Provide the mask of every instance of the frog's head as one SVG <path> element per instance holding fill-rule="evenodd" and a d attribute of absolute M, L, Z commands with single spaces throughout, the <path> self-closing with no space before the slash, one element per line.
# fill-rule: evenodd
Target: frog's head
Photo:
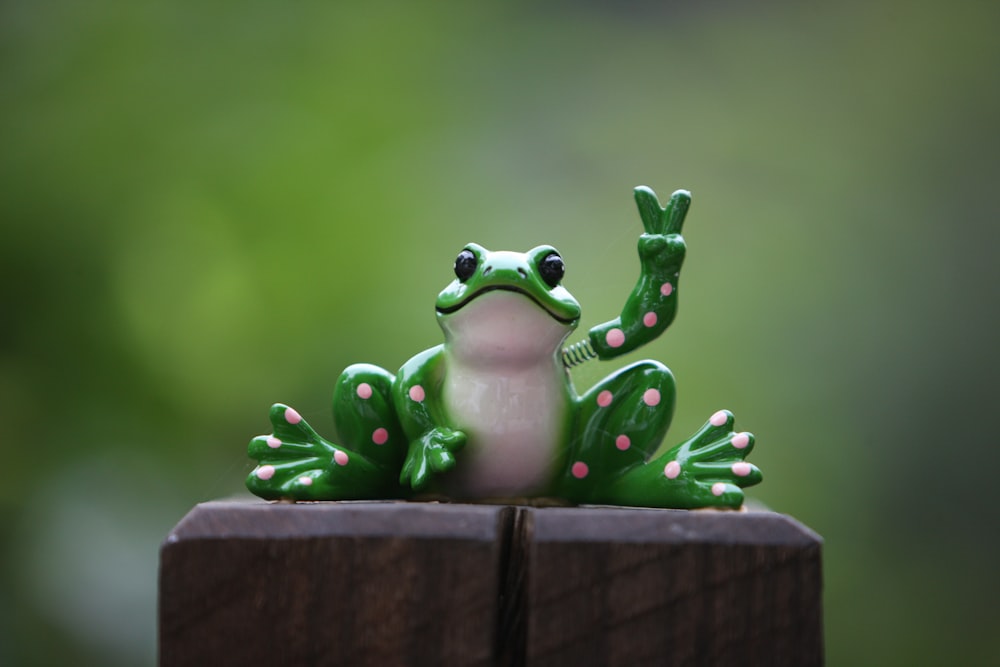
<path fill-rule="evenodd" d="M 563 260 L 552 246 L 539 246 L 525 253 L 502 251 L 492 252 L 476 244 L 469 244 L 457 256 L 454 267 L 456 278 L 438 295 L 436 306 L 439 321 L 449 341 L 469 342 L 480 354 L 485 348 L 501 352 L 519 350 L 525 355 L 531 355 L 529 349 L 546 353 L 554 352 L 579 322 L 581 311 L 576 299 L 560 284 L 565 270 Z"/>

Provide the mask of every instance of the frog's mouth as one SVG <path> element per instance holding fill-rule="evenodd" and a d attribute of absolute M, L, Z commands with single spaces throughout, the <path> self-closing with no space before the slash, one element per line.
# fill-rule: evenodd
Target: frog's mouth
<path fill-rule="evenodd" d="M 491 285 L 484 287 L 473 293 L 454 305 L 445 307 L 438 306 L 436 309 L 439 314 L 450 314 L 459 310 L 471 301 L 486 293 L 496 291 L 506 291 L 521 294 L 535 303 L 554 319 L 561 323 L 569 325 L 573 324 L 577 318 L 562 316 L 555 312 L 527 291 L 519 287 L 512 285 Z"/>

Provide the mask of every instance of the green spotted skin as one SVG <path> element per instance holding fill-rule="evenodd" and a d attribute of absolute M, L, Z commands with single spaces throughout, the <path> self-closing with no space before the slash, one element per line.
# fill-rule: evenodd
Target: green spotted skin
<path fill-rule="evenodd" d="M 564 348 L 564 342 L 580 323 L 580 305 L 562 285 L 565 266 L 556 249 L 543 245 L 523 253 L 492 251 L 473 243 L 466 246 L 455 261 L 456 279 L 439 294 L 435 309 L 446 341 L 415 356 L 394 373 L 370 364 L 355 364 L 342 373 L 334 390 L 333 409 L 337 437 L 329 441 L 318 435 L 293 408 L 279 404 L 270 409 L 271 433 L 251 439 L 248 455 L 258 463 L 246 480 L 250 491 L 266 499 L 315 500 L 406 498 L 429 492 L 466 500 L 532 496 L 559 497 L 571 502 L 672 508 L 741 507 L 745 488 L 761 482 L 760 470 L 745 460 L 754 446 L 754 436 L 736 429 L 732 413 L 717 410 L 697 432 L 671 447 L 662 446 L 673 415 L 676 387 L 672 372 L 660 362 L 648 360 L 622 367 L 582 393 L 572 383 L 570 367 L 595 359 L 607 360 L 635 350 L 658 337 L 672 323 L 677 309 L 678 281 L 686 250 L 681 230 L 691 202 L 690 193 L 679 189 L 663 208 L 651 188 L 638 187 L 634 195 L 644 229 L 638 241 L 639 277 L 617 318 L 591 328 L 585 340 Z"/>

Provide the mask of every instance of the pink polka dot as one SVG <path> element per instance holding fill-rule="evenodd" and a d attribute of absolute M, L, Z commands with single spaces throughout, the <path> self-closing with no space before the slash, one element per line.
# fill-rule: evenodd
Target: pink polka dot
<path fill-rule="evenodd" d="M 336 450 L 334 454 L 334 460 L 338 465 L 342 466 L 346 466 L 349 460 L 349 457 L 347 453 L 341 450 Z"/>
<path fill-rule="evenodd" d="M 425 392 L 421 385 L 415 385 L 409 389 L 409 397 L 414 401 L 419 403 L 424 401 L 425 397 Z"/>
<path fill-rule="evenodd" d="M 726 489 L 726 485 L 720 482 L 714 484 L 711 488 L 712 493 L 716 496 L 720 496 L 724 493 Z"/>
<path fill-rule="evenodd" d="M 731 442 L 734 447 L 738 449 L 744 449 L 748 446 L 750 441 L 749 434 L 744 432 L 737 434 L 732 438 Z"/>
<path fill-rule="evenodd" d="M 735 475 L 740 477 L 744 477 L 748 476 L 752 472 L 752 468 L 750 464 L 745 462 L 737 462 L 732 465 L 732 471 Z"/>
<path fill-rule="evenodd" d="M 282 441 L 272 435 L 273 436 L 268 436 L 266 441 L 268 446 L 273 449 L 277 449 L 282 445 Z"/>
<path fill-rule="evenodd" d="M 622 451 L 625 451 L 629 449 L 631 444 L 630 439 L 627 435 L 622 434 L 622 435 L 617 436 L 615 443 L 617 448 Z"/>
<path fill-rule="evenodd" d="M 728 421 L 728 416 L 726 412 L 722 410 L 715 412 L 711 417 L 709 421 L 711 425 L 716 427 L 724 425 Z"/>
<path fill-rule="evenodd" d="M 613 399 L 613 393 L 607 390 L 604 390 L 599 393 L 597 397 L 597 404 L 601 407 L 606 407 L 610 405 Z"/>
<path fill-rule="evenodd" d="M 372 440 L 375 444 L 380 445 L 384 444 L 388 439 L 388 431 L 384 428 L 377 428 L 372 435 Z"/>
<path fill-rule="evenodd" d="M 572 467 L 571 472 L 574 477 L 578 479 L 582 479 L 586 477 L 589 473 L 589 469 L 587 465 L 583 462 L 577 460 Z"/>
<path fill-rule="evenodd" d="M 275 473 L 275 468 L 271 465 L 265 465 L 258 468 L 256 472 L 256 476 L 260 479 L 265 481 L 271 479 Z"/>
<path fill-rule="evenodd" d="M 660 291 L 663 296 L 669 296 L 673 291 L 673 286 L 670 282 L 666 282 L 661 285 Z"/>
<path fill-rule="evenodd" d="M 644 326 L 650 328 L 656 325 L 658 318 L 655 312 L 647 312 L 643 317 L 643 322 Z"/>
<path fill-rule="evenodd" d="M 647 406 L 653 407 L 659 404 L 661 400 L 661 394 L 656 388 L 650 388 L 643 393 L 643 401 Z"/>
<path fill-rule="evenodd" d="M 285 411 L 284 416 L 286 422 L 292 425 L 296 425 L 302 421 L 302 418 L 300 414 L 292 408 L 288 407 Z"/>
<path fill-rule="evenodd" d="M 373 392 L 372 387 L 367 383 L 362 383 L 358 385 L 356 392 L 358 396 L 362 399 L 368 399 L 372 396 Z"/>
<path fill-rule="evenodd" d="M 307 476 L 303 476 L 298 479 L 299 483 L 305 486 L 311 486 L 313 483 L 313 479 Z"/>
<path fill-rule="evenodd" d="M 665 465 L 664 471 L 664 475 L 669 479 L 676 479 L 679 475 L 681 471 L 681 465 L 676 461 L 672 461 Z"/>
<path fill-rule="evenodd" d="M 613 348 L 621 347 L 625 341 L 625 334 L 620 328 L 613 328 L 606 333 L 606 341 L 609 346 Z"/>

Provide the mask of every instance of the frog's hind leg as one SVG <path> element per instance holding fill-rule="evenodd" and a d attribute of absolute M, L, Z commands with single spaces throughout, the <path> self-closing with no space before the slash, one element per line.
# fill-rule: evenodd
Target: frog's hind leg
<path fill-rule="evenodd" d="M 392 388 L 396 375 L 372 364 L 356 364 L 347 368 L 339 378 L 333 394 L 333 413 L 339 439 L 348 447 L 377 464 L 388 469 L 392 483 L 398 483 L 398 475 L 407 452 L 408 444 L 394 408 Z"/>
<path fill-rule="evenodd" d="M 647 360 L 632 364 L 607 377 L 580 397 L 577 419 L 557 483 L 559 495 L 575 502 L 605 503 L 606 490 L 622 475 L 643 465 L 661 443 L 672 419 L 676 391 L 674 378 L 669 369 L 659 362 Z"/>
<path fill-rule="evenodd" d="M 679 508 L 724 507 L 739 508 L 745 499 L 742 488 L 758 484 L 762 478 L 760 469 L 744 460 L 753 448 L 754 438 L 751 433 L 734 431 L 734 417 L 729 411 L 719 410 L 695 434 L 642 466 L 632 469 L 615 481 L 607 490 L 605 501 L 616 504 Z"/>
<path fill-rule="evenodd" d="M 245 481 L 251 492 L 266 499 L 331 500 L 385 498 L 398 496 L 397 476 L 405 450 L 405 442 L 400 425 L 392 407 L 391 390 L 393 375 L 375 366 L 359 364 L 348 368 L 339 379 L 334 393 L 333 408 L 340 445 L 323 438 L 292 408 L 278 403 L 270 409 L 273 434 L 255 437 L 248 446 L 249 455 L 259 463 Z"/>

